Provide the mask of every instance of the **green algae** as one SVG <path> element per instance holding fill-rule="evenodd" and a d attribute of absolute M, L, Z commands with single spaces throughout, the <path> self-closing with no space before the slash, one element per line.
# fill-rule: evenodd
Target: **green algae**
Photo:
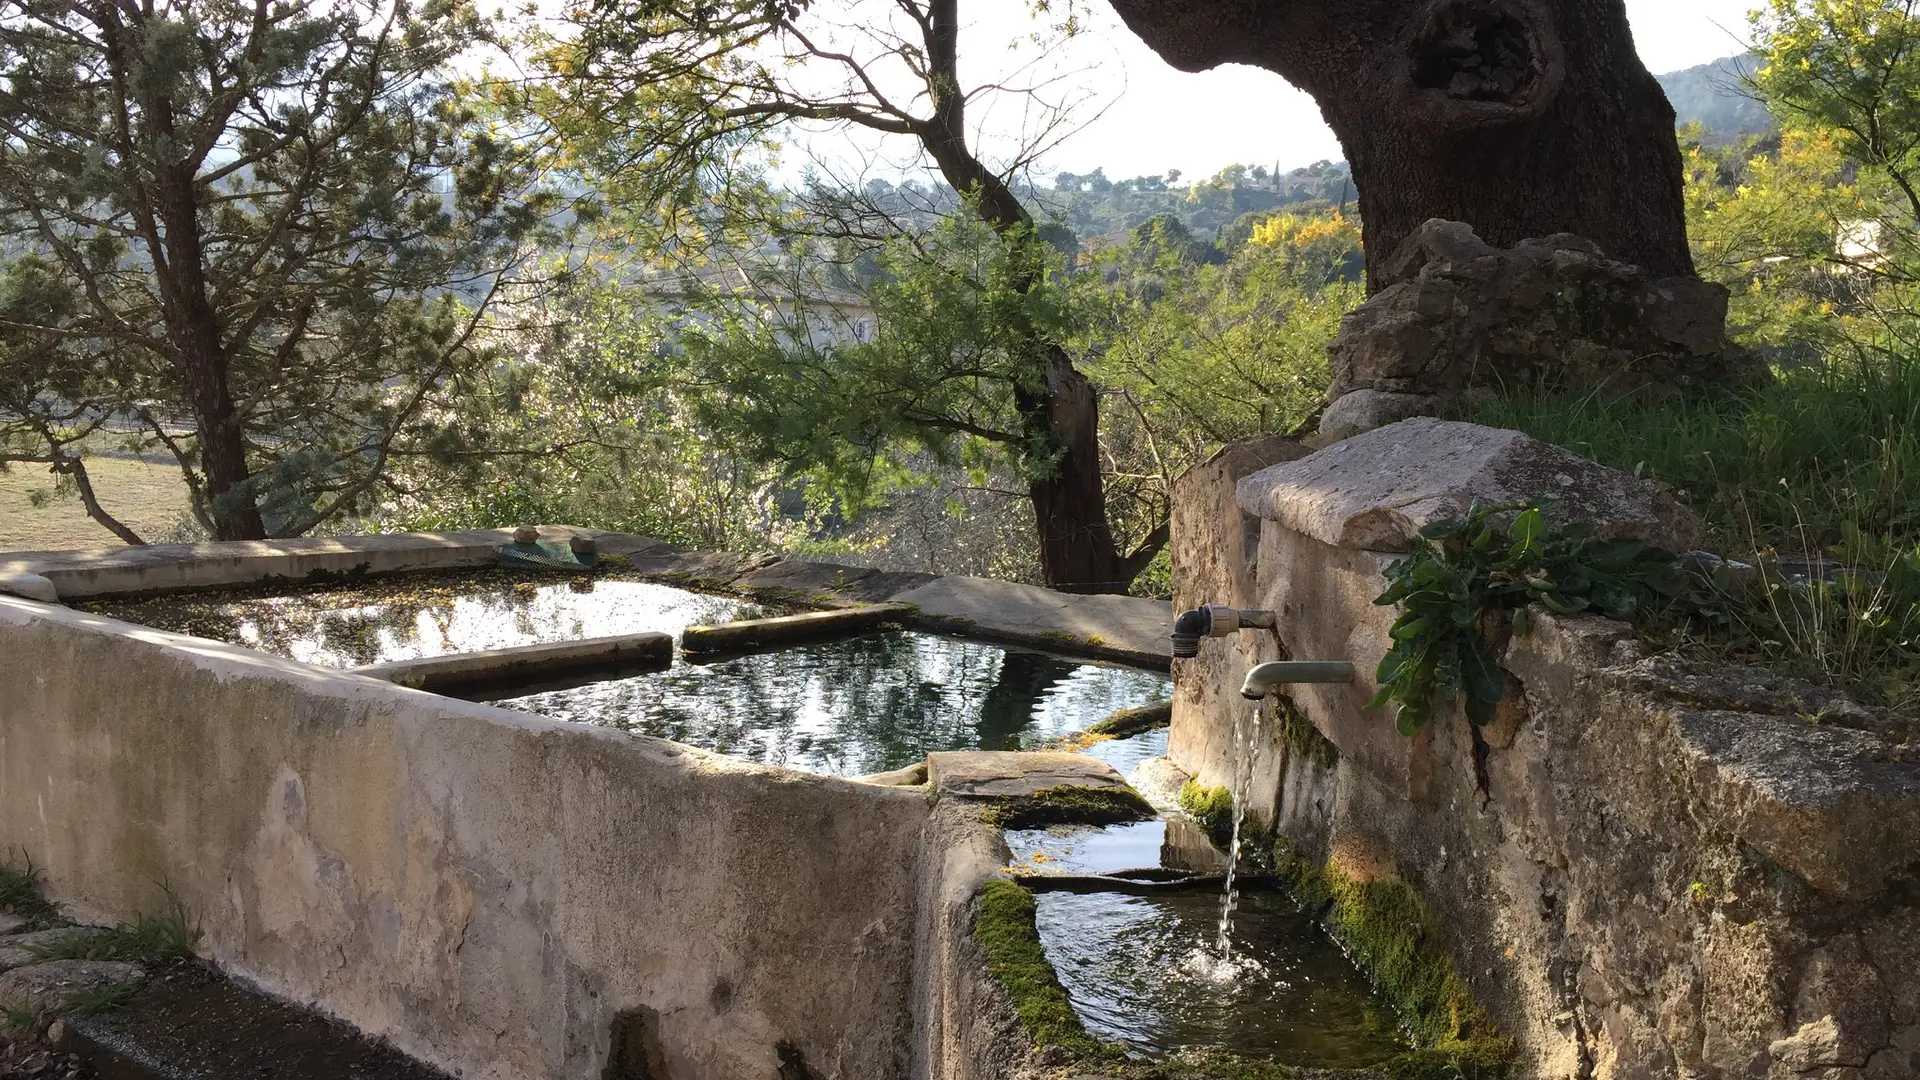
<path fill-rule="evenodd" d="M 1203 828 L 1215 845 L 1223 849 L 1230 846 L 1233 822 L 1233 799 L 1230 790 L 1224 786 L 1209 787 L 1189 778 L 1182 786 L 1179 797 L 1180 807 Z"/>
<path fill-rule="evenodd" d="M 1392 879 L 1361 881 L 1333 865 L 1314 862 L 1283 839 L 1273 846 L 1272 861 L 1280 880 L 1304 910 L 1314 914 L 1404 1020 L 1417 1049 L 1373 1070 L 1394 1080 L 1488 1080 L 1506 1075 L 1513 1057 L 1511 1042 L 1499 1033 L 1453 966 L 1439 922 L 1408 883 Z"/>
<path fill-rule="evenodd" d="M 1146 820 L 1156 816 L 1152 806 L 1131 787 L 1101 788 L 1063 785 L 1040 790 L 1029 796 L 1002 799 L 988 809 L 982 817 L 988 824 L 1004 829 L 1027 829 L 1062 824 L 1106 825 Z"/>
<path fill-rule="evenodd" d="M 1081 1058 L 1119 1059 L 1119 1050 L 1090 1036 L 1044 952 L 1036 925 L 1036 903 L 1031 891 L 1013 882 L 998 878 L 986 883 L 977 899 L 971 935 L 985 957 L 989 974 L 1006 994 L 1024 1030 L 1036 1047 L 1059 1047 Z"/>

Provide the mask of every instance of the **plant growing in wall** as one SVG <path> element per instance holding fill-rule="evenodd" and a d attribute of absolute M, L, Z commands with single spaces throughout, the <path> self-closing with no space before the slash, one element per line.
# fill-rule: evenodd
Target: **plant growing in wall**
<path fill-rule="evenodd" d="M 1563 615 L 1589 611 L 1615 618 L 1629 618 L 1655 602 L 1680 596 L 1678 561 L 1673 554 L 1638 540 L 1602 540 L 1580 523 L 1548 528 L 1540 506 L 1474 504 L 1463 516 L 1432 523 L 1419 531 L 1408 554 L 1385 570 L 1390 586 L 1374 602 L 1403 609 L 1391 630 L 1393 644 L 1375 673 L 1381 688 L 1369 707 L 1396 705 L 1397 729 L 1410 737 L 1428 722 L 1437 703 L 1463 698 L 1467 719 L 1476 726 L 1490 722 L 1506 688 L 1489 630 L 1490 617 L 1511 611 L 1513 633 L 1527 633 L 1526 606 L 1535 601 Z M 1497 517 L 1518 511 L 1511 524 L 1502 528 Z"/>

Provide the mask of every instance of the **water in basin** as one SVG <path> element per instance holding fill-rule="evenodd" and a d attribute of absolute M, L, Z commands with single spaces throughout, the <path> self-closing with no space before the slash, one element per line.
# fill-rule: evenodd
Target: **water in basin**
<path fill-rule="evenodd" d="M 931 751 L 966 749 L 1017 749 L 1047 744 L 1114 711 L 1166 699 L 1171 689 L 1167 675 L 971 640 L 916 632 L 878 632 L 702 664 L 683 662 L 668 670 L 499 700 L 495 703 L 564 720 L 613 726 L 762 762 L 835 775 L 857 775 L 899 768 L 920 761 Z"/>
<path fill-rule="evenodd" d="M 1169 731 L 1163 727 L 1127 737 L 1101 740 L 1080 747 L 1079 752 L 1101 759 L 1111 765 L 1124 776 L 1130 775 L 1134 769 L 1149 759 L 1167 755 Z M 1089 722 L 1101 717 L 1088 717 Z"/>
<path fill-rule="evenodd" d="M 347 667 L 532 644 L 653 631 L 677 634 L 690 625 L 766 615 L 759 605 L 616 576 L 528 578 L 507 572 L 483 570 L 400 575 L 335 587 L 315 587 L 273 595 L 250 592 L 190 594 L 89 604 L 87 610 L 163 629 L 226 641 L 321 665 Z"/>
<path fill-rule="evenodd" d="M 1376 1000 L 1359 972 L 1322 930 L 1277 893 L 1243 893 L 1234 920 L 1236 975 L 1228 980 L 1210 977 L 1207 964 L 1194 962 L 1195 953 L 1211 948 L 1219 915 L 1218 892 L 1205 890 L 1148 896 L 1102 893 L 1041 892 L 1036 898 L 1038 928 L 1044 949 L 1090 1033 L 1148 1055 L 1207 1046 L 1288 1064 L 1326 1068 L 1355 1068 L 1382 1061 L 1406 1049 L 1390 1013 Z"/>

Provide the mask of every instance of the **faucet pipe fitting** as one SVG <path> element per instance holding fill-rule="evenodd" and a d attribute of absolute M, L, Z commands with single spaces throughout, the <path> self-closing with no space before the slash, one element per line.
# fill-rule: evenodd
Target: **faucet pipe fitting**
<path fill-rule="evenodd" d="M 1175 620 L 1172 632 L 1172 652 L 1175 657 L 1190 658 L 1197 656 L 1200 639 L 1204 637 L 1224 637 L 1237 630 L 1250 628 L 1273 629 L 1277 623 L 1273 611 L 1254 609 L 1236 609 L 1222 604 L 1209 604 L 1179 614 Z"/>
<path fill-rule="evenodd" d="M 1262 700 L 1277 686 L 1300 683 L 1351 683 L 1354 676 L 1354 667 L 1350 662 L 1317 660 L 1267 661 L 1248 670 L 1241 689 L 1242 696 L 1250 700 Z"/>

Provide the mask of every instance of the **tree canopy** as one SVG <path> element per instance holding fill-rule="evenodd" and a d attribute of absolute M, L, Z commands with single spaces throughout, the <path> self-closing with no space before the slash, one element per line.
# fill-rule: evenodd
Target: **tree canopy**
<path fill-rule="evenodd" d="M 453 0 L 420 6 L 353 0 L 307 3 L 182 0 L 146 6 L 56 1 L 26 5 L 0 23 L 0 329 L 0 460 L 43 462 L 86 481 L 76 443 L 108 431 L 174 455 L 190 488 L 194 513 L 217 539 L 300 534 L 380 490 L 394 458 L 444 446 L 444 417 L 463 377 L 482 368 L 489 349 L 480 317 L 534 256 L 530 243 L 557 205 L 533 189 L 537 168 L 527 148 L 491 125 L 460 92 L 452 61 L 488 40 L 491 31 L 472 5 Z"/>

